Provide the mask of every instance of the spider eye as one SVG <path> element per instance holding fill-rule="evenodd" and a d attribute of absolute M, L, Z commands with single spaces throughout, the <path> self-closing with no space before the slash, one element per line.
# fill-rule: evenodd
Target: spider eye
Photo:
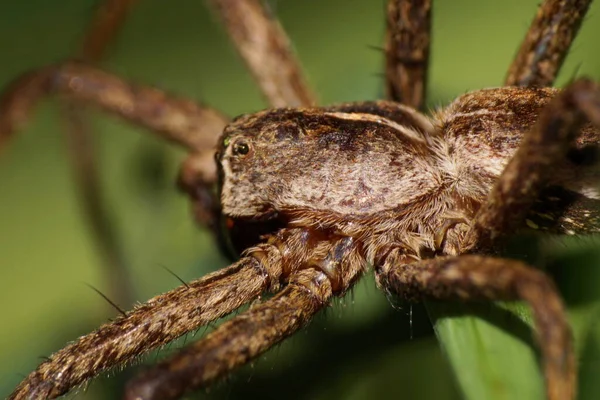
<path fill-rule="evenodd" d="M 233 155 L 246 155 L 249 153 L 250 149 L 249 145 L 245 142 L 241 141 L 239 141 L 234 144 L 232 149 Z"/>

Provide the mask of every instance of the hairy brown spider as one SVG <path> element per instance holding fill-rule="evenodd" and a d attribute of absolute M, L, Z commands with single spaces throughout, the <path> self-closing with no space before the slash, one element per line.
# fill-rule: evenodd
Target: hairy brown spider
<path fill-rule="evenodd" d="M 214 1 L 240 50 L 273 106 L 301 106 L 305 108 L 275 109 L 241 117 L 227 125 L 219 143 L 220 205 L 214 204 L 207 189 L 217 178 L 204 162 L 225 120 L 218 112 L 147 88 L 131 87 L 114 76 L 80 63 L 65 63 L 28 74 L 15 82 L 4 96 L 0 134 L 9 135 L 41 94 L 56 92 L 97 105 L 147 127 L 187 147 L 192 154 L 182 169 L 180 183 L 193 200 L 196 219 L 215 227 L 218 210 L 224 217 L 236 249 L 251 244 L 236 264 L 156 298 L 51 356 L 18 387 L 11 398 L 42 398 L 59 396 L 95 375 L 226 314 L 269 291 L 277 294 L 225 323 L 196 344 L 138 377 L 128 388 L 126 398 L 174 398 L 190 390 L 207 385 L 254 358 L 307 323 L 314 314 L 328 305 L 332 297 L 343 295 L 362 274 L 372 267 L 382 289 L 408 299 L 524 300 L 532 306 L 549 399 L 574 398 L 576 370 L 570 335 L 561 301 L 549 278 L 521 262 L 472 254 L 490 252 L 505 235 L 528 226 L 566 234 L 594 232 L 597 227 L 594 159 L 598 132 L 588 123 L 599 124 L 597 85 L 583 79 L 562 90 L 532 88 L 551 85 L 590 2 L 545 1 L 507 78 L 507 84 L 521 87 L 482 90 L 465 95 L 429 118 L 414 110 L 422 107 L 428 55 L 430 6 L 429 1 L 391 1 L 388 9 L 387 76 L 389 98 L 397 102 L 364 102 L 312 109 L 313 100 L 287 47 L 284 35 L 256 1 Z"/>

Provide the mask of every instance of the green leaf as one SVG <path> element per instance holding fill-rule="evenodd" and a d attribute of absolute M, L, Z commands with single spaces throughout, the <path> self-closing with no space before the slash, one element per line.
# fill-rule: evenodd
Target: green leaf
<path fill-rule="evenodd" d="M 427 307 L 443 350 L 451 362 L 453 370 L 466 399 L 512 400 L 519 399 L 542 399 L 544 394 L 543 380 L 538 365 L 536 352 L 532 345 L 529 317 L 526 307 L 517 303 L 507 304 L 505 308 L 492 303 L 473 304 L 447 303 L 430 303 Z"/>
<path fill-rule="evenodd" d="M 540 356 L 532 334 L 533 326 L 528 306 L 520 302 L 508 303 L 467 303 L 427 302 L 427 308 L 441 347 L 450 362 L 453 372 L 465 399 L 513 400 L 524 399 L 545 399 L 545 392 Z M 529 262 L 544 266 L 555 281 L 565 301 L 573 333 L 579 366 L 578 399 L 594 399 L 600 387 L 597 377 L 600 371 L 600 327 L 598 323 L 600 315 L 600 250 L 591 238 L 570 240 L 552 238 L 540 244 L 537 255 L 526 257 Z M 525 256 L 520 250 L 517 254 Z"/>

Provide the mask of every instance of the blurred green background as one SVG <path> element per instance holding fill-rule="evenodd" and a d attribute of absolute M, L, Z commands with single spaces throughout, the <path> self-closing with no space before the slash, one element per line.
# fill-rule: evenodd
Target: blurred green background
<path fill-rule="evenodd" d="M 4 396 L 47 355 L 117 314 L 87 284 L 109 293 L 100 258 L 78 202 L 56 105 L 44 100 L 25 130 L 16 137 L 0 160 L 0 396 Z M 449 364 L 442 356 L 423 307 L 391 307 L 368 275 L 355 291 L 317 318 L 311 326 L 215 388 L 195 397 L 217 399 L 228 398 L 363 399 L 367 398 L 460 399 Z M 185 198 L 173 190 L 177 168 L 183 154 L 150 135 L 102 115 L 92 115 L 96 146 L 100 154 L 100 168 L 113 219 L 135 284 L 134 298 L 140 302 L 179 284 L 163 267 L 164 265 L 187 281 L 225 265 L 208 233 L 195 227 Z M 232 116 L 265 108 L 264 102 L 218 24 L 199 0 L 141 1 L 103 66 L 127 78 L 210 103 Z M 381 98 L 382 90 L 382 54 L 370 47 L 382 45 L 385 1 L 299 0 L 269 1 L 289 33 L 310 80 L 324 103 Z M 428 104 L 434 108 L 469 90 L 500 85 L 508 65 L 535 12 L 538 0 L 458 0 L 434 2 L 434 33 Z M 95 2 L 90 0 L 43 0 L 13 1 L 0 1 L 0 87 L 27 70 L 64 59 L 78 47 Z M 598 243 L 588 238 L 569 242 L 555 241 L 539 244 L 536 260 L 553 271 L 568 301 L 582 369 L 580 398 L 599 398 L 600 338 L 597 327 L 598 303 L 593 294 L 600 292 Z M 518 398 L 537 398 L 541 391 L 536 362 L 526 341 L 475 318 L 443 319 L 437 327 L 447 335 L 466 326 L 476 340 L 451 338 L 445 347 L 461 349 L 453 364 L 471 398 L 486 398 L 490 395 L 477 395 L 480 383 L 498 398 L 517 398 L 506 393 L 495 377 L 515 368 L 525 388 Z M 559 84 L 563 84 L 576 74 L 600 79 L 600 18 L 595 4 L 563 68 Z M 114 372 L 68 397 L 84 399 L 114 398 L 127 373 Z M 482 377 L 459 356 L 463 345 L 492 367 L 494 377 Z M 171 353 L 179 344 L 160 350 L 158 357 Z M 518 353 L 527 353 L 523 374 Z M 494 345 L 496 350 L 476 353 Z"/>

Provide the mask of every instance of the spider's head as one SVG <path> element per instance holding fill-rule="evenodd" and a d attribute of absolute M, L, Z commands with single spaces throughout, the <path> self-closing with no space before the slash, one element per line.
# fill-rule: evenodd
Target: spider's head
<path fill-rule="evenodd" d="M 258 243 L 264 235 L 273 233 L 285 225 L 286 220 L 276 207 L 274 199 L 281 190 L 281 184 L 286 180 L 281 157 L 287 152 L 284 142 L 277 142 L 276 135 L 271 134 L 276 124 L 273 120 L 273 116 L 284 110 L 271 110 L 255 114 L 240 116 L 227 126 L 219 142 L 219 147 L 215 156 L 218 168 L 220 207 L 222 216 L 221 225 L 221 233 L 226 233 L 225 241 L 228 248 L 238 254 L 245 249 Z"/>
<path fill-rule="evenodd" d="M 275 109 L 238 117 L 226 127 L 220 141 L 216 157 L 219 173 L 219 191 L 223 216 L 231 218 L 258 221 L 266 221 L 280 218 L 278 207 L 280 196 L 289 184 L 295 168 L 289 163 L 297 150 L 298 144 L 292 136 L 299 136 L 298 115 L 301 111 L 290 109 Z"/>
<path fill-rule="evenodd" d="M 257 165 L 258 155 L 255 148 L 255 137 L 249 132 L 237 129 L 235 122 L 226 128 L 220 142 L 220 147 L 216 154 L 216 158 L 219 174 L 219 192 L 223 216 L 236 219 L 245 219 L 262 220 L 267 219 L 274 213 L 265 195 L 264 188 L 264 177 Z"/>

